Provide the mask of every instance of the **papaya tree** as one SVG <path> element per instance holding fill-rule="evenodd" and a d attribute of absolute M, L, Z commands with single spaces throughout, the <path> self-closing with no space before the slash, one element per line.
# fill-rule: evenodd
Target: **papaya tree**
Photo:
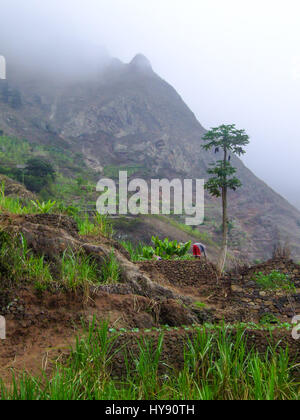
<path fill-rule="evenodd" d="M 222 197 L 222 209 L 223 213 L 222 224 L 222 246 L 217 268 L 220 276 L 224 269 L 226 261 L 228 246 L 228 191 L 231 190 L 235 191 L 242 186 L 241 181 L 235 176 L 237 169 L 231 165 L 231 161 L 232 155 L 240 156 L 246 153 L 244 148 L 249 142 L 249 137 L 244 130 L 238 130 L 235 125 L 222 125 L 218 127 L 213 128 L 204 135 L 203 140 L 207 143 L 202 146 L 205 150 L 213 150 L 217 154 L 222 153 L 222 159 L 218 160 L 214 163 L 210 164 L 210 167 L 207 172 L 211 176 L 205 184 L 205 188 L 212 197 Z"/>

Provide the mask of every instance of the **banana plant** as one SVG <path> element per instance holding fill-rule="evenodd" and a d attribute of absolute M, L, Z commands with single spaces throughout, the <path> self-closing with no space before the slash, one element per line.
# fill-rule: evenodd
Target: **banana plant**
<path fill-rule="evenodd" d="M 147 260 L 151 260 L 153 257 L 155 253 L 154 249 L 150 246 L 144 246 L 142 250 L 142 257 Z"/>
<path fill-rule="evenodd" d="M 152 237 L 152 241 L 154 245 L 156 255 L 157 255 L 165 259 L 169 259 L 175 256 L 181 257 L 185 256 L 188 252 L 191 246 L 191 241 L 188 242 L 183 244 L 179 243 L 177 240 L 171 241 L 167 238 L 162 241 L 157 237 Z"/>

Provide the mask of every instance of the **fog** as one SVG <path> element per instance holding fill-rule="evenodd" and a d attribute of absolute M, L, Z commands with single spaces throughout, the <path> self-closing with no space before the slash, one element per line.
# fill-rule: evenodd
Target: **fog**
<path fill-rule="evenodd" d="M 141 52 L 149 58 L 155 71 L 175 87 L 206 129 L 224 123 L 236 123 L 239 128 L 245 128 L 252 139 L 244 161 L 258 176 L 300 208 L 299 165 L 300 146 L 299 129 L 300 75 L 300 1 L 252 0 L 69 0 L 0 0 L 0 53 L 14 59 L 28 70 L 56 72 L 71 77 L 94 72 L 105 63 L 109 54 L 127 62 L 137 53 Z"/>

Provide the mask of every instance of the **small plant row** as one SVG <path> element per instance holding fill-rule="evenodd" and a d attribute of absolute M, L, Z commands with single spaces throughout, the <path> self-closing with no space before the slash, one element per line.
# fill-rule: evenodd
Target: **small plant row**
<path fill-rule="evenodd" d="M 293 325 L 289 323 L 283 323 L 275 325 L 257 324 L 253 322 L 246 323 L 240 322 L 242 323 L 226 324 L 210 324 L 206 323 L 202 325 L 194 324 L 190 326 L 183 325 L 181 326 L 172 327 L 168 325 L 162 325 L 158 327 L 153 327 L 144 329 L 134 328 L 130 329 L 122 328 L 109 328 L 109 332 L 113 334 L 119 334 L 142 333 L 150 333 L 155 332 L 159 333 L 163 332 L 182 331 L 182 330 L 188 332 L 195 331 L 195 332 L 204 330 L 219 331 L 225 328 L 228 330 L 235 330 L 240 329 L 256 331 L 267 331 L 269 332 L 277 330 L 285 330 L 290 331 L 293 327 Z"/>

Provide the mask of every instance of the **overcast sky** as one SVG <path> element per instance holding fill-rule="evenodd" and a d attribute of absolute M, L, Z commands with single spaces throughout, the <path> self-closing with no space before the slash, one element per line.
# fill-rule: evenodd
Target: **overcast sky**
<path fill-rule="evenodd" d="M 102 46 L 111 54 L 128 63 L 137 52 L 145 54 L 150 60 L 156 72 L 174 86 L 206 129 L 224 123 L 236 123 L 239 128 L 245 128 L 251 137 L 251 143 L 244 161 L 253 171 L 270 185 L 300 207 L 300 136 L 299 132 L 300 106 L 300 4 L 298 0 L 91 0 L 0 0 L 0 55 L 1 44 L 7 46 L 24 60 L 30 61 L 32 56 L 50 56 L 68 46 L 69 52 L 79 50 L 83 56 L 95 57 Z"/>

